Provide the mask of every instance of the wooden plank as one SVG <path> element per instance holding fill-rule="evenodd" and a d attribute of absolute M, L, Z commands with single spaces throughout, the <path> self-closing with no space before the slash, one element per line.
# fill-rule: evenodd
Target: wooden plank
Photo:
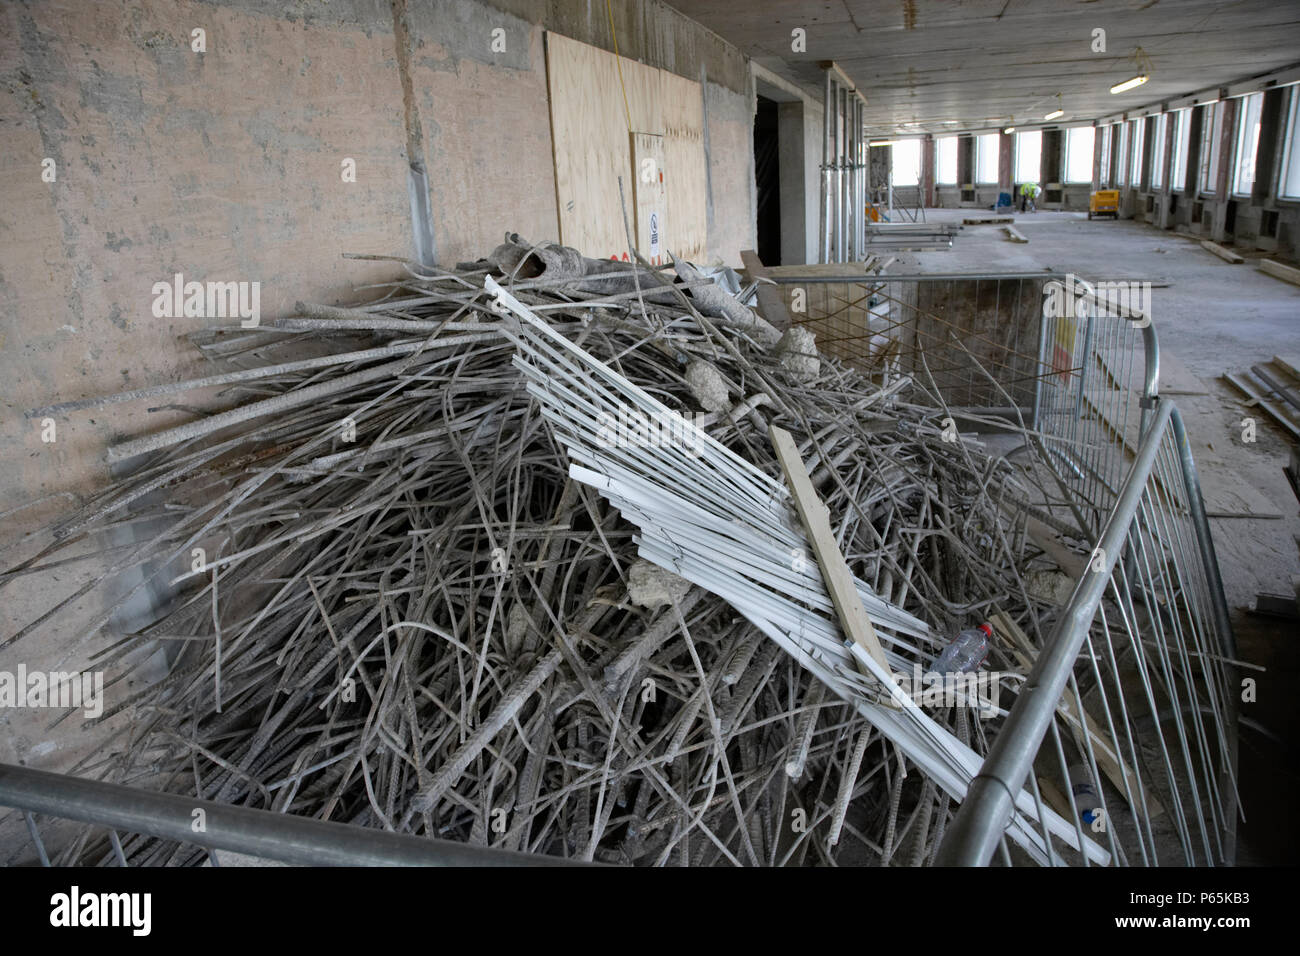
<path fill-rule="evenodd" d="M 1274 355 L 1272 359 L 1273 364 L 1288 375 L 1298 383 L 1300 383 L 1300 358 L 1282 356 Z"/>
<path fill-rule="evenodd" d="M 1019 243 L 1027 243 L 1030 241 L 1012 226 L 1008 225 L 1003 227 L 1007 236 L 1011 241 Z"/>
<path fill-rule="evenodd" d="M 1300 397 L 1280 372 L 1267 365 L 1259 364 L 1251 366 L 1251 371 L 1255 378 L 1269 389 L 1268 396 L 1276 395 L 1286 406 L 1290 406 L 1290 414 L 1293 418 L 1300 409 Z"/>
<path fill-rule="evenodd" d="M 793 318 L 786 306 L 781 291 L 776 285 L 766 282 L 759 282 L 756 292 L 759 314 L 781 332 L 789 329 L 793 323 Z M 752 279 L 767 278 L 766 270 L 755 250 L 741 250 L 741 258 L 745 269 Z"/>
<path fill-rule="evenodd" d="M 708 258 L 707 217 L 708 210 L 707 165 L 704 149 L 703 93 L 699 83 L 663 70 L 653 70 L 657 80 L 650 94 L 658 98 L 664 136 L 665 185 L 667 197 L 667 218 L 670 240 L 668 250 L 679 258 L 703 264 Z"/>
<path fill-rule="evenodd" d="M 1296 285 L 1300 285 L 1300 270 L 1272 260 L 1265 259 L 1259 262 L 1259 270 L 1275 277 Z"/>
<path fill-rule="evenodd" d="M 1218 244 L 1208 240 L 1204 240 L 1200 242 L 1201 247 L 1232 264 L 1239 264 L 1245 261 L 1244 257 Z"/>
<path fill-rule="evenodd" d="M 845 635 L 865 650 L 886 673 L 892 673 L 882 647 L 858 595 L 854 579 L 831 530 L 828 511 L 811 484 L 805 464 L 791 435 L 780 427 L 772 426 L 769 430 L 769 437 L 785 474 L 798 513 L 808 534 L 825 583 Z"/>
<path fill-rule="evenodd" d="M 1292 434 L 1295 438 L 1300 439 L 1300 425 L 1290 419 L 1279 404 L 1265 398 L 1258 394 L 1257 389 L 1241 376 L 1228 372 L 1222 377 L 1251 400 L 1247 403 L 1257 405 L 1279 424 Z"/>

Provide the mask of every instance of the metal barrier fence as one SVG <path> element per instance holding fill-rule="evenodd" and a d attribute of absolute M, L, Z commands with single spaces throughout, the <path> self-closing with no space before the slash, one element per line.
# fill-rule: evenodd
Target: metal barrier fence
<path fill-rule="evenodd" d="M 1158 393 L 1158 346 L 1142 291 L 1111 283 L 1100 288 L 1061 272 L 844 276 L 814 273 L 777 277 L 795 322 L 815 332 L 819 349 L 879 379 L 884 386 L 899 376 L 909 376 L 952 410 L 1017 416 L 1041 438 L 1086 517 L 1089 531 L 1098 529 L 1113 506 L 1117 490 L 1141 434 L 1141 414 Z"/>
<path fill-rule="evenodd" d="M 1168 847 L 1178 845 L 1178 863 L 1194 866 L 1233 862 L 1236 803 L 1235 647 L 1194 466 L 1180 417 L 1171 402 L 1161 399 L 1085 571 L 943 840 L 936 862 L 951 865 L 986 865 L 1000 845 L 1011 812 L 1009 795 L 1027 782 L 1042 801 L 1042 776 L 1054 770 L 1063 779 L 1083 782 L 1067 793 L 1071 820 L 1105 836 L 1115 861 L 1151 865 L 1169 861 Z M 1069 727 L 1078 756 L 1069 759 L 1060 725 Z"/>
<path fill-rule="evenodd" d="M 1001 844 L 1005 862 L 1012 859 L 1001 836 L 1010 812 L 1009 795 L 1026 785 L 1079 827 L 1103 833 L 1116 862 L 1166 863 L 1175 844 L 1179 863 L 1232 862 L 1236 805 L 1235 772 L 1236 711 L 1231 677 L 1234 641 L 1196 471 L 1177 408 L 1158 397 L 1159 347 L 1149 311 L 1149 289 L 1125 283 L 1091 284 L 1071 275 L 1037 274 L 781 277 L 788 306 L 802 288 L 806 319 L 821 349 L 881 379 L 908 375 L 956 412 L 1008 415 L 1024 423 L 1065 491 L 1074 539 L 1099 540 L 1049 643 L 1038 655 L 1031 675 L 943 845 L 940 862 L 985 864 Z M 1077 782 L 1097 800 L 1063 796 L 1051 780 Z"/>
<path fill-rule="evenodd" d="M 52 865 L 33 814 L 37 813 L 106 827 L 103 863 L 127 867 L 127 854 L 117 830 L 192 845 L 200 859 L 203 852 L 218 866 L 213 850 L 223 850 L 291 864 L 310 865 L 389 866 L 542 866 L 573 864 L 571 860 L 408 835 L 181 796 L 8 765 L 0 763 L 0 807 L 12 807 L 22 811 L 41 865 Z"/>

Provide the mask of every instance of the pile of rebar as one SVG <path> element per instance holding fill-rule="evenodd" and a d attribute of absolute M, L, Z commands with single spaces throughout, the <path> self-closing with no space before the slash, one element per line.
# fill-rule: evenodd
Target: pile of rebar
<path fill-rule="evenodd" d="M 688 414 L 718 447 L 781 482 L 766 428 L 776 424 L 795 435 L 848 563 L 865 589 L 919 627 L 906 634 L 907 658 L 925 669 L 956 632 L 1002 611 L 1040 645 L 1055 605 L 1025 584 L 1042 555 L 1027 533 L 1033 503 L 1054 498 L 1027 470 L 961 442 L 929 382 L 897 379 L 886 388 L 815 351 L 809 334 L 779 332 L 683 263 L 675 272 L 584 260 L 570 250 L 511 239 L 488 259 L 445 272 L 403 263 L 404 275 L 370 305 L 345 309 L 299 304 L 295 315 L 261 329 L 209 328 L 191 337 L 215 369 L 205 378 L 36 410 L 49 415 L 203 388 L 224 388 L 222 411 L 111 446 L 109 456 L 133 468 L 51 530 L 52 543 L 17 569 L 30 574 L 113 534 L 106 573 L 0 645 L 9 649 L 94 587 L 140 573 L 119 607 L 146 593 L 171 601 L 151 625 L 118 634 L 112 608 L 96 622 L 98 668 L 158 644 L 169 650 L 167 676 L 136 693 L 112 684 L 104 716 L 134 715 L 115 744 L 76 768 L 80 774 L 294 814 L 586 860 L 643 865 L 921 864 L 931 859 L 954 807 L 953 796 L 877 727 L 753 624 L 754 613 L 638 558 L 637 527 L 588 484 L 570 478 L 570 459 L 516 363 L 520 327 L 484 287 L 489 275 L 552 331 L 666 407 Z M 979 756 L 998 722 L 957 705 L 926 709 L 935 726 Z M 134 835 L 122 843 L 132 865 L 199 861 L 202 850 Z M 105 831 L 89 828 L 62 853 L 63 861 L 109 862 Z M 987 668 L 1024 674 L 1012 648 L 995 641 Z M 643 442 L 652 423 L 631 415 L 622 438 Z"/>

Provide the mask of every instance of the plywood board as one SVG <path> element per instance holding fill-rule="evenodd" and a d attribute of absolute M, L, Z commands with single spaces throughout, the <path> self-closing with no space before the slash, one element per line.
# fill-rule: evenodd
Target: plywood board
<path fill-rule="evenodd" d="M 663 257 L 669 252 L 689 260 L 704 261 L 707 247 L 707 192 L 703 143 L 703 102 L 700 84 L 553 33 L 546 33 L 547 60 L 560 241 L 594 257 L 630 258 L 624 224 L 624 200 L 629 220 L 634 219 L 636 169 L 632 133 L 651 134 L 661 138 L 665 225 Z M 619 178 L 622 178 L 624 199 L 620 201 Z"/>
<path fill-rule="evenodd" d="M 631 136 L 635 189 L 635 235 L 638 248 L 644 258 L 657 267 L 667 261 L 665 224 L 666 202 L 664 175 L 664 136 L 634 132 Z"/>

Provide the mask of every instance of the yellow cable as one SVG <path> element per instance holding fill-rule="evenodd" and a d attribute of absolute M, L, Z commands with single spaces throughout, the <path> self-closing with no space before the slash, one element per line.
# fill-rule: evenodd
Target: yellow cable
<path fill-rule="evenodd" d="M 613 42 L 617 70 L 624 103 L 627 126 L 629 133 L 633 132 L 632 128 L 626 90 L 621 69 L 621 58 L 619 57 L 617 40 L 612 11 L 611 0 L 606 0 L 607 11 Z"/>

